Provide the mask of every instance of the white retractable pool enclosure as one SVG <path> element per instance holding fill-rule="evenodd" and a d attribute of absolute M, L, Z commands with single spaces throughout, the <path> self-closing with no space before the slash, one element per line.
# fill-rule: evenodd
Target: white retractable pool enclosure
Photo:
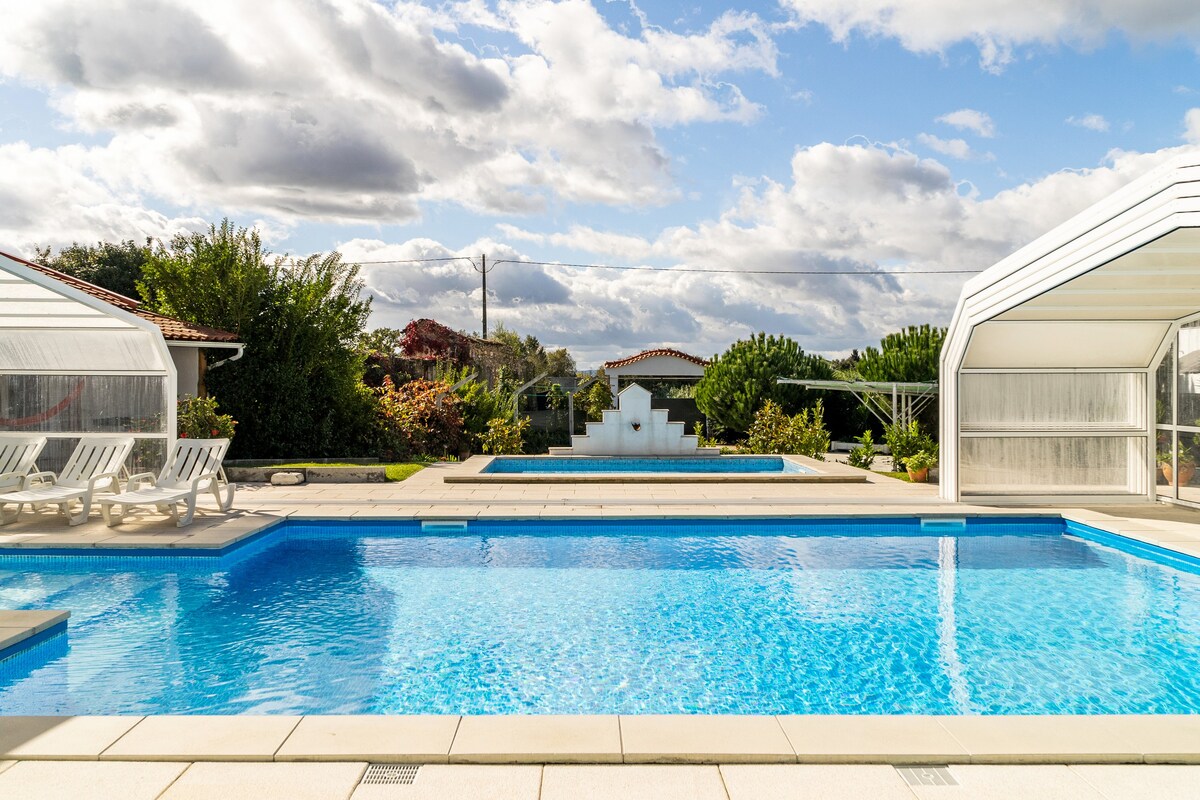
<path fill-rule="evenodd" d="M 138 441 L 129 468 L 156 468 L 165 458 L 167 446 L 176 429 L 176 372 L 161 331 L 152 323 L 80 291 L 0 253 L 0 431 L 44 435 L 49 440 L 37 464 L 42 469 L 59 469 L 83 434 L 133 434 Z"/>
<path fill-rule="evenodd" d="M 1200 486 L 1191 487 L 1194 459 L 1200 456 L 1200 153 L 1191 153 L 1160 167 L 1067 222 L 965 284 L 941 356 L 941 495 L 950 500 L 1001 502 L 1164 499 L 1200 503 Z"/>

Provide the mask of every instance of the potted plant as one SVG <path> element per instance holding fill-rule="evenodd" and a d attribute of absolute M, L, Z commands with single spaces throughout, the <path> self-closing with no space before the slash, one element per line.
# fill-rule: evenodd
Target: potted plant
<path fill-rule="evenodd" d="M 1196 473 L 1196 460 L 1190 451 L 1180 442 L 1176 457 L 1179 473 L 1179 485 L 1186 485 L 1190 483 Z M 1171 452 L 1169 448 L 1158 452 L 1158 462 L 1164 478 L 1169 485 L 1174 483 L 1174 478 Z"/>
<path fill-rule="evenodd" d="M 921 450 L 907 458 L 904 463 L 910 482 L 919 483 L 927 482 L 929 469 L 938 463 L 937 451 Z"/>

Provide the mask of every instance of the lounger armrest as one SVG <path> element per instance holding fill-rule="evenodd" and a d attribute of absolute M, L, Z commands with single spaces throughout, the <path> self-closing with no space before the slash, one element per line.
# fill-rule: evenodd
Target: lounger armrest
<path fill-rule="evenodd" d="M 35 482 L 44 482 L 52 485 L 56 484 L 57 477 L 55 473 L 51 471 L 45 471 L 28 474 L 24 478 L 22 488 L 27 489 L 31 487 Z"/>
<path fill-rule="evenodd" d="M 157 478 L 154 473 L 146 472 L 132 475 L 126 483 L 126 491 L 132 491 L 136 489 L 144 482 L 154 485 Z"/>
<path fill-rule="evenodd" d="M 103 482 L 115 487 L 119 490 L 119 472 L 108 472 L 99 474 L 90 479 L 88 483 L 88 492 L 94 492 L 97 485 Z"/>
<path fill-rule="evenodd" d="M 206 482 L 216 482 L 219 478 L 219 472 L 213 471 L 214 472 L 205 473 L 195 478 L 191 482 L 191 488 L 193 492 L 198 491 L 200 486 Z"/>
<path fill-rule="evenodd" d="M 27 472 L 7 472 L 5 473 L 0 473 L 0 485 L 9 484 L 22 485 L 27 476 Z"/>

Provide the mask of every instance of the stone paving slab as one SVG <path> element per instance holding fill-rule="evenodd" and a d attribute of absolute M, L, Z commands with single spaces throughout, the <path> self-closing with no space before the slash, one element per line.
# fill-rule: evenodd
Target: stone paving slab
<path fill-rule="evenodd" d="M 305 716 L 274 755 L 277 761 L 325 761 L 338 760 L 376 762 L 446 763 L 461 718 L 454 716 L 418 715 L 390 716 Z"/>
<path fill-rule="evenodd" d="M 496 715 L 463 717 L 451 747 L 449 759 L 452 763 L 620 763 L 622 759 L 622 734 L 617 715 L 542 715 L 536 716 Z"/>
<path fill-rule="evenodd" d="M 720 769 L 729 800 L 831 800 L 835 798 L 854 798 L 864 800 L 913 800 L 914 796 L 904 781 L 893 767 L 864 765 L 857 766 L 835 765 L 737 765 L 721 764 Z"/>
<path fill-rule="evenodd" d="M 0 716 L 0 759 L 96 760 L 100 754 L 136 725 L 143 718 L 136 716 L 86 716 L 64 717 L 34 716 Z"/>
<path fill-rule="evenodd" d="M 367 767 L 367 763 L 307 764 L 240 763 L 211 763 L 194 763 L 161 795 L 160 800 L 273 800 L 346 800 L 354 791 Z"/>
<path fill-rule="evenodd" d="M 421 767 L 412 785 L 378 785 L 360 784 L 352 796 L 352 800 L 538 800 L 541 793 L 542 766 L 444 765 L 433 764 Z"/>
<path fill-rule="evenodd" d="M 729 800 L 717 766 L 566 766 L 548 765 L 543 770 L 541 800 L 672 800 Z"/>
<path fill-rule="evenodd" d="M 190 761 L 270 761 L 301 720 L 299 716 L 153 716 L 144 718 L 100 755 L 101 760 Z"/>
<path fill-rule="evenodd" d="M 0 797 L 16 800 L 149 800 L 156 800 L 189 767 L 185 764 L 99 763 L 93 762 L 57 763 L 33 761 L 22 761 L 0 773 Z"/>

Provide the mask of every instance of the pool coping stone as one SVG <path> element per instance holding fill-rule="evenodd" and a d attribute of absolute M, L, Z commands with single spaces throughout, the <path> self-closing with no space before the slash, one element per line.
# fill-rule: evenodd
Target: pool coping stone
<path fill-rule="evenodd" d="M 891 764 L 1200 764 L 1200 718 L 1194 715 L 992 716 L 770 716 L 703 715 L 391 716 L 174 716 L 151 717 L 0 717 L 0 760 L 351 762 L 442 764 Z"/>

